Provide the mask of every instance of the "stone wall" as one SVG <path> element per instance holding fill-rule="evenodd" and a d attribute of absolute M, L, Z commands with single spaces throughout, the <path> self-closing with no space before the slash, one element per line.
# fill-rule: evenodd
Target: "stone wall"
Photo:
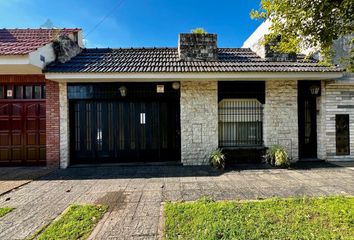
<path fill-rule="evenodd" d="M 317 97 L 316 101 L 317 119 L 317 158 L 322 160 L 326 159 L 326 134 L 325 130 L 326 120 L 326 107 L 325 100 L 326 96 L 325 81 L 321 81 L 321 96 Z"/>
<path fill-rule="evenodd" d="M 354 81 L 350 84 L 330 82 L 322 83 L 322 98 L 324 102 L 322 105 L 322 109 L 324 109 L 324 116 L 322 122 L 324 126 L 324 131 L 322 144 L 324 144 L 325 148 L 326 160 L 331 161 L 354 161 Z M 336 138 L 335 115 L 337 114 L 349 114 L 350 124 L 350 155 L 344 156 L 336 156 Z"/>
<path fill-rule="evenodd" d="M 60 114 L 60 168 L 67 168 L 69 165 L 69 154 L 70 150 L 69 137 L 69 108 L 67 94 L 67 83 L 65 82 L 63 83 L 59 83 L 59 92 Z"/>
<path fill-rule="evenodd" d="M 280 144 L 286 147 L 289 153 L 289 157 L 294 161 L 298 161 L 298 115 L 297 82 L 296 80 L 271 80 L 266 82 L 266 102 L 264 110 L 264 140 L 267 147 L 271 146 L 275 144 Z"/>
<path fill-rule="evenodd" d="M 184 165 L 204 165 L 209 164 L 209 156 L 211 152 L 218 147 L 218 106 L 217 81 L 189 81 L 187 82 L 181 82 L 181 97 L 180 101 L 181 107 L 181 160 Z"/>

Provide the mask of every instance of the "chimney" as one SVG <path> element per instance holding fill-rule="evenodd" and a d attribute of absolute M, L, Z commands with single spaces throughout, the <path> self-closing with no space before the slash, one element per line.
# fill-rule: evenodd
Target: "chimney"
<path fill-rule="evenodd" d="M 178 51 L 180 59 L 184 61 L 214 61 L 218 60 L 217 34 L 209 34 L 187 33 L 180 33 L 179 36 Z"/>

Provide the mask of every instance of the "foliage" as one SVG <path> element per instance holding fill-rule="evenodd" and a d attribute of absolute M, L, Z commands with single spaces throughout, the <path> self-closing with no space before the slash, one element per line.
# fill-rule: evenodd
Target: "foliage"
<path fill-rule="evenodd" d="M 194 28 L 196 29 L 192 29 L 191 32 L 191 33 L 196 34 L 207 34 L 207 31 L 203 28 Z"/>
<path fill-rule="evenodd" d="M 266 155 L 264 157 L 267 162 L 268 163 L 273 166 L 280 167 L 285 167 L 289 166 L 290 163 L 287 151 L 284 146 L 278 145 L 274 145 L 267 149 Z"/>
<path fill-rule="evenodd" d="M 332 45 L 334 40 L 341 38 L 343 36 L 354 33 L 354 0 L 265 0 L 261 0 L 260 7 L 258 10 L 252 10 L 251 17 L 257 19 L 269 19 L 271 22 L 270 32 L 265 38 L 265 43 L 269 42 L 281 35 L 281 39 L 277 46 L 273 46 L 273 50 L 287 53 L 294 52 L 298 53 L 302 49 L 309 49 L 320 50 L 324 63 L 329 64 L 333 55 Z M 354 53 L 352 50 L 351 63 L 353 65 Z"/>
<path fill-rule="evenodd" d="M 56 220 L 52 223 L 40 233 L 39 240 L 49 239 L 56 240 L 64 239 L 71 240 L 82 239 L 86 239 L 89 235 L 98 221 L 99 221 L 107 210 L 107 206 L 97 205 L 71 205 L 58 220 Z"/>
<path fill-rule="evenodd" d="M 210 162 L 213 167 L 220 169 L 224 169 L 225 167 L 225 155 L 222 150 L 218 148 L 213 151 L 212 152 L 210 155 Z"/>
<path fill-rule="evenodd" d="M 6 207 L 2 207 L 4 208 L 0 208 L 0 217 L 2 217 L 9 213 L 10 212 L 14 210 L 14 208 Z"/>
<path fill-rule="evenodd" d="M 354 230 L 354 197 L 348 197 L 338 196 L 336 197 L 302 198 L 297 198 L 283 199 L 275 198 L 257 201 L 235 201 L 207 202 L 203 201 L 176 203 L 167 203 L 165 206 L 165 239 L 201 239 L 205 240 L 224 239 L 335 239 L 352 239 Z"/>

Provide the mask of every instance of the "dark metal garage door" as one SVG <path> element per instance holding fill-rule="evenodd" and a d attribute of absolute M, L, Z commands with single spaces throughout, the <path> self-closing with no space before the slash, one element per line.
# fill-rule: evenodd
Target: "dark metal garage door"
<path fill-rule="evenodd" d="M 179 116 L 179 103 L 178 99 L 157 98 L 151 97 L 142 101 L 141 97 L 135 95 L 125 99 L 93 100 L 70 100 L 70 107 L 71 164 L 107 163 L 153 162 L 169 161 L 179 161 L 180 157 Z M 132 89 L 130 93 L 132 96 Z"/>

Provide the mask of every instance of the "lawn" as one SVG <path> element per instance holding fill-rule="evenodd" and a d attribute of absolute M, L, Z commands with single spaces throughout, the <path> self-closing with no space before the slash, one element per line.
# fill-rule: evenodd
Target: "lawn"
<path fill-rule="evenodd" d="M 6 207 L 2 207 L 4 208 L 0 208 L 0 217 L 2 217 L 6 215 L 6 214 L 10 212 L 15 208 Z"/>
<path fill-rule="evenodd" d="M 102 217 L 107 210 L 107 207 L 99 205 L 71 205 L 60 217 L 60 218 L 54 221 L 41 231 L 34 236 L 33 239 L 46 240 L 44 239 L 59 240 L 63 239 L 67 240 L 86 239 L 89 235 L 95 226 Z"/>
<path fill-rule="evenodd" d="M 202 199 L 195 202 L 167 203 L 165 206 L 165 239 L 201 239 L 205 240 L 210 239 L 265 239 L 354 239 L 354 197 L 349 197 L 338 196 L 334 197 L 304 198 L 294 198 L 284 199 L 274 198 L 265 200 L 249 201 L 226 201 L 216 202 L 206 199 Z"/>

